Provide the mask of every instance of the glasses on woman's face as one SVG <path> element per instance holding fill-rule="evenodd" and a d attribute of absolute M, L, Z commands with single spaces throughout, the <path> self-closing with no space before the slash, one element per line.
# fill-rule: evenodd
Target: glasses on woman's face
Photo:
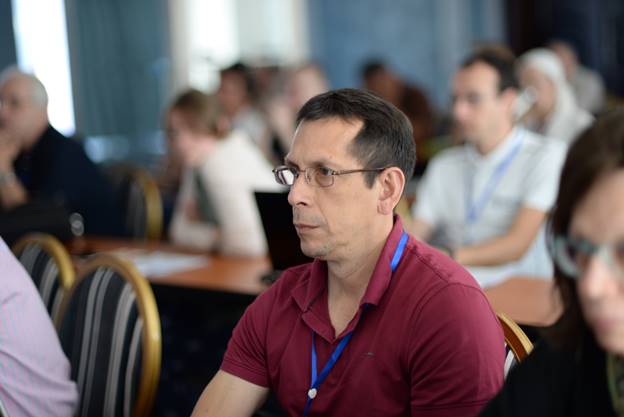
<path fill-rule="evenodd" d="M 558 267 L 567 275 L 572 278 L 577 279 L 583 276 L 589 266 L 591 260 L 595 255 L 604 263 L 609 266 L 614 275 L 624 282 L 624 241 L 612 243 L 597 245 L 585 239 L 566 236 L 557 236 L 554 242 L 554 260 Z"/>
<path fill-rule="evenodd" d="M 288 186 L 292 186 L 301 173 L 304 173 L 304 177 L 308 185 L 323 187 L 331 187 L 334 183 L 334 178 L 337 176 L 361 172 L 381 172 L 387 168 L 359 169 L 337 171 L 326 167 L 309 167 L 303 170 L 298 169 L 290 166 L 280 166 L 272 170 L 275 176 L 276 181 L 280 184 Z"/>

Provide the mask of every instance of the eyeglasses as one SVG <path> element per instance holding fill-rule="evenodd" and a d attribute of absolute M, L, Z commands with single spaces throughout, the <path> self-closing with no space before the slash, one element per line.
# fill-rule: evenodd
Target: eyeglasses
<path fill-rule="evenodd" d="M 584 239 L 578 238 L 572 238 L 568 236 L 557 236 L 554 241 L 554 260 L 558 267 L 567 275 L 575 279 L 579 279 L 587 269 L 592 258 L 596 256 L 609 266 L 615 275 L 624 282 L 624 241 L 615 243 L 597 245 Z"/>
<path fill-rule="evenodd" d="M 309 185 L 321 187 L 329 187 L 333 185 L 335 176 L 343 175 L 361 172 L 381 172 L 387 168 L 359 169 L 337 171 L 324 167 L 309 167 L 304 170 L 300 170 L 296 168 L 287 166 L 280 166 L 271 171 L 274 173 L 276 181 L 280 184 L 288 186 L 292 186 L 301 173 L 304 172 L 304 177 Z"/>

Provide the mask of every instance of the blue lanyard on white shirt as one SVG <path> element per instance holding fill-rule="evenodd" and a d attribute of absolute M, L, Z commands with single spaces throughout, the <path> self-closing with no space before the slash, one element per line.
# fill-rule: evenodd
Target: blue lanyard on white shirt
<path fill-rule="evenodd" d="M 325 379 L 338 360 L 353 334 L 353 329 L 343 337 L 325 365 L 317 378 L 317 356 L 315 346 L 315 335 L 313 330 L 312 333 L 311 373 L 311 384 L 307 394 L 307 401 L 303 413 L 303 417 L 307 417 L 310 408 L 313 400 L 316 396 L 318 392 L 318 388 Z M 392 273 L 395 271 L 401 258 L 408 239 L 408 234 L 404 231 L 395 251 L 390 265 Z M 365 309 L 369 304 L 364 304 Z"/>
<path fill-rule="evenodd" d="M 524 136 L 518 136 L 516 143 L 509 153 L 505 157 L 496 167 L 482 192 L 474 203 L 471 202 L 474 178 L 467 178 L 465 205 L 465 222 L 469 225 L 476 223 L 494 192 L 498 184 L 513 161 L 521 148 Z M 519 130 L 517 134 L 521 135 L 522 131 Z"/>

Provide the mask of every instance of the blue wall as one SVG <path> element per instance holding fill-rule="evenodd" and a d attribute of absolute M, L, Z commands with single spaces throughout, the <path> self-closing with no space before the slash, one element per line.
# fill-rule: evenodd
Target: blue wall
<path fill-rule="evenodd" d="M 308 4 L 312 58 L 321 64 L 326 70 L 333 87 L 355 87 L 360 85 L 359 72 L 360 65 L 369 57 L 380 57 L 405 78 L 423 87 L 438 106 L 446 106 L 447 102 L 449 81 L 458 63 L 476 42 L 487 41 L 504 41 L 504 0 L 499 0 L 310 0 Z"/>

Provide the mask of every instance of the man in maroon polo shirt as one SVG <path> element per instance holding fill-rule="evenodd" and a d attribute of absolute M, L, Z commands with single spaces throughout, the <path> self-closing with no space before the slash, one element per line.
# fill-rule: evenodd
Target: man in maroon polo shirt
<path fill-rule="evenodd" d="M 299 112 L 294 140 L 284 166 L 274 169 L 277 181 L 290 186 L 289 201 L 293 208 L 293 220 L 305 254 L 316 259 L 312 263 L 288 269 L 273 286 L 254 301 L 235 328 L 220 370 L 209 384 L 195 407 L 193 416 L 251 416 L 272 389 L 288 416 L 474 416 L 493 397 L 503 383 L 504 340 L 498 321 L 481 289 L 467 272 L 447 256 L 407 235 L 398 216 L 392 214 L 415 163 L 415 152 L 410 123 L 399 110 L 371 93 L 348 88 L 322 94 L 309 100 Z"/>

